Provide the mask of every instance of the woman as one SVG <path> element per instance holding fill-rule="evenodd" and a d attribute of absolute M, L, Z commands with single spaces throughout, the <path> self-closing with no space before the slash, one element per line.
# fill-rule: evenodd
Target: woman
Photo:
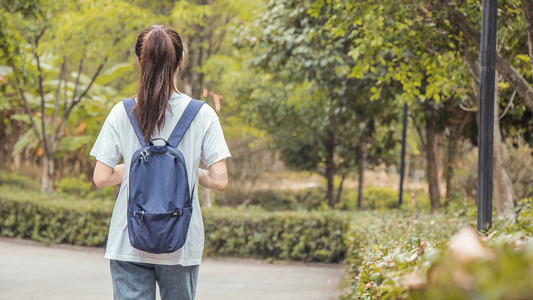
<path fill-rule="evenodd" d="M 135 249 L 130 245 L 127 227 L 127 197 L 129 165 L 133 154 L 141 145 L 129 120 L 123 104 L 119 102 L 112 110 L 106 120 L 91 152 L 97 161 L 94 172 L 94 183 L 99 187 L 121 184 L 111 220 L 105 257 L 109 258 L 115 299 L 155 299 L 156 282 L 159 286 L 161 299 L 194 299 L 199 266 L 202 256 L 204 241 L 203 223 L 197 193 L 193 194 L 193 211 L 184 247 L 174 252 L 166 254 L 152 254 Z M 167 140 L 191 98 L 178 91 L 175 84 L 179 68 L 184 62 L 184 49 L 180 36 L 171 28 L 158 25 L 147 27 L 139 36 L 135 46 L 135 51 L 140 68 L 140 76 L 134 109 L 142 133 L 146 141 L 160 137 Z M 230 156 L 217 115 L 209 105 L 203 105 L 188 129 L 178 147 L 185 157 L 189 177 L 189 190 L 194 188 L 197 178 L 199 184 L 207 188 L 222 191 L 226 188 L 228 180 L 225 159 Z M 197 169 L 201 158 L 208 170 Z M 125 163 L 117 165 L 122 156 Z"/>

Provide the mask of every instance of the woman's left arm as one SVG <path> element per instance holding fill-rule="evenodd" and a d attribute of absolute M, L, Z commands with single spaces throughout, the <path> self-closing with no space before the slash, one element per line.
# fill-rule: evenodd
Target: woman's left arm
<path fill-rule="evenodd" d="M 113 168 L 99 161 L 97 161 L 94 171 L 93 176 L 93 180 L 97 188 L 108 186 L 118 185 L 122 182 L 125 172 L 125 165 L 121 164 L 117 165 Z"/>

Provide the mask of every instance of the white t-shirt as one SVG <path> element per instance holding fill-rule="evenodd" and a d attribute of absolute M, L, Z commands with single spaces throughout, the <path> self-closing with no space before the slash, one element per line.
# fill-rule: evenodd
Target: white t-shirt
<path fill-rule="evenodd" d="M 197 190 L 198 168 L 201 158 L 207 167 L 216 162 L 231 156 L 227 146 L 219 120 L 213 109 L 208 105 L 203 105 L 194 119 L 177 148 L 181 151 L 184 156 L 189 178 L 188 179 L 190 190 L 194 187 L 193 204 L 193 211 L 184 247 L 172 253 L 164 254 L 152 254 L 135 249 L 130 244 L 127 226 L 127 193 L 129 178 L 130 161 L 134 152 L 141 147 L 122 102 L 118 102 L 111 110 L 90 153 L 99 161 L 114 168 L 123 156 L 126 170 L 114 208 L 110 225 L 105 258 L 117 260 L 158 264 L 191 266 L 200 264 L 204 245 L 204 231 Z M 165 124 L 160 132 L 156 129 L 151 138 L 161 137 L 167 140 L 189 102 L 191 98 L 184 94 L 173 93 L 169 101 L 171 112 L 167 110 L 165 117 Z"/>

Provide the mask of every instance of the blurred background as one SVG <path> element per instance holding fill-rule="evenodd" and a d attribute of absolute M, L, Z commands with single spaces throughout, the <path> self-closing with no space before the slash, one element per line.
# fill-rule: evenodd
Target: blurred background
<path fill-rule="evenodd" d="M 481 1 L 439 1 L 271 0 L 124 1 L 106 0 L 32 1 L 0 0 L 0 201 L 3 211 L 2 235 L 87 245 L 104 245 L 107 232 L 106 223 L 118 189 L 114 188 L 95 189 L 91 179 L 95 160 L 88 154 L 110 109 L 123 98 L 135 95 L 139 71 L 132 49 L 138 34 L 150 24 L 164 24 L 175 28 L 187 46 L 186 67 L 180 71 L 179 90 L 214 107 L 219 117 L 233 157 L 227 160 L 230 175 L 229 186 L 224 193 L 200 191 L 208 241 L 207 254 L 334 262 L 351 256 L 353 288 L 348 295 L 358 295 L 368 282 L 357 281 L 358 265 L 368 253 L 358 250 L 363 245 L 406 245 L 418 249 L 431 220 L 443 220 L 427 237 L 444 242 L 461 226 L 475 222 Z M 527 1 L 499 1 L 494 138 L 494 212 L 501 222 L 509 221 L 509 232 L 525 231 L 522 240 L 529 240 L 533 191 L 533 84 L 532 69 L 533 6 Z M 370 222 L 384 232 L 392 225 L 395 237 L 375 241 L 353 242 Z M 407 123 L 403 205 L 399 205 L 402 130 L 405 111 Z M 49 223 L 34 218 L 30 211 L 42 209 L 41 204 L 66 211 Z M 79 221 L 71 233 L 60 228 L 74 211 L 92 212 L 88 220 Z M 297 225 L 335 227 L 329 231 L 311 234 L 304 241 Z M 258 248 L 256 243 L 274 238 L 293 238 L 295 244 Z M 383 273 L 373 281 L 371 296 L 382 295 Z M 92 228 L 91 219 L 105 218 L 100 228 Z M 264 235 L 259 227 L 275 223 L 275 228 Z M 421 224 L 402 231 L 400 224 L 410 224 L 420 219 Z M 378 226 L 383 219 L 398 220 L 398 224 Z M 228 231 L 238 236 L 232 245 Z M 362 220 L 357 226 L 349 225 L 354 218 Z M 336 242 L 327 239 L 338 233 Z"/>

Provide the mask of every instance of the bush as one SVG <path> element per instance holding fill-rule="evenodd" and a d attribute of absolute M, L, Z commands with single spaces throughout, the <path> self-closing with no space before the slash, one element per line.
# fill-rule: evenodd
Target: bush
<path fill-rule="evenodd" d="M 314 212 L 266 212 L 258 210 L 213 209 L 203 209 L 206 238 L 205 252 L 209 255 L 292 260 L 303 261 L 338 262 L 344 258 L 346 250 L 343 237 L 348 227 L 348 219 L 346 215 L 336 211 Z"/>
<path fill-rule="evenodd" d="M 321 208 L 326 201 L 325 196 L 325 189 L 321 187 L 315 187 L 309 188 L 299 190 L 295 193 L 295 197 L 298 204 L 298 207 L 309 210 L 315 210 Z"/>
<path fill-rule="evenodd" d="M 77 177 L 69 177 L 63 178 L 55 183 L 56 190 L 61 193 L 63 193 L 77 196 L 81 198 L 85 198 L 91 191 L 93 186 L 91 182 L 87 182 L 85 179 L 85 175 L 82 174 Z"/>
<path fill-rule="evenodd" d="M 261 210 L 239 210 L 228 208 L 202 209 L 206 235 L 205 254 L 255 258 L 307 261 L 338 262 L 344 258 L 347 249 L 343 242 L 343 236 L 348 227 L 348 220 L 345 214 L 333 211 L 306 213 L 308 212 L 268 212 Z M 89 246 L 103 246 L 106 242 L 109 224 L 114 202 L 101 200 L 81 200 L 74 196 L 60 193 L 42 194 L 37 191 L 27 191 L 13 186 L 1 185 L 0 190 L 0 235 L 35 240 L 47 243 L 65 243 Z"/>
<path fill-rule="evenodd" d="M 393 189 L 389 187 L 368 187 L 364 189 L 363 209 L 378 210 L 400 208 L 399 202 L 399 191 Z M 415 208 L 429 208 L 429 199 L 423 190 L 404 190 L 403 197 L 403 203 L 401 207 L 410 209 Z M 358 194 L 354 191 L 347 190 L 343 192 L 340 203 L 337 204 L 337 208 L 343 210 L 357 210 L 357 200 Z"/>
<path fill-rule="evenodd" d="M 93 183 L 86 181 L 85 175 L 82 174 L 77 177 L 69 177 L 63 178 L 55 183 L 56 190 L 61 193 L 63 193 L 76 196 L 80 199 L 94 199 L 99 198 L 111 200 L 115 200 L 115 191 L 114 187 L 107 187 L 96 189 L 93 188 Z"/>
<path fill-rule="evenodd" d="M 297 204 L 294 196 L 291 191 L 281 190 L 259 190 L 250 193 L 247 202 L 248 205 L 259 206 L 264 209 L 268 211 L 276 211 L 291 210 L 296 209 Z"/>
<path fill-rule="evenodd" d="M 29 178 L 22 176 L 19 175 L 15 173 L 2 173 L 2 175 L 0 179 L 0 185 L 7 185 L 17 187 L 24 190 L 35 191 L 39 191 L 40 189 L 40 185 L 35 181 Z"/>
<path fill-rule="evenodd" d="M 357 216 L 351 225 L 347 240 L 348 247 L 347 260 L 349 271 L 347 278 L 350 285 L 345 291 L 342 299 L 527 299 L 533 287 L 531 276 L 533 269 L 533 242 L 529 240 L 532 230 L 531 200 L 523 200 L 517 222 L 496 221 L 493 226 L 499 230 L 491 232 L 487 238 L 482 238 L 484 251 L 477 251 L 469 243 L 480 243 L 475 236 L 468 241 L 461 240 L 454 253 L 447 247 L 449 239 L 462 227 L 475 228 L 475 206 L 467 203 L 453 203 L 447 209 L 437 214 L 411 214 L 400 211 L 366 212 Z M 467 252 L 467 256 L 477 252 L 477 258 L 464 260 L 458 259 L 457 249 Z"/>
<path fill-rule="evenodd" d="M 76 245 L 95 246 L 103 246 L 106 241 L 113 202 L 99 201 L 80 201 L 74 197 L 58 193 L 46 194 L 10 186 L 2 185 L 0 191 L 0 235 L 4 236 L 31 239 L 46 243 L 67 243 Z"/>

